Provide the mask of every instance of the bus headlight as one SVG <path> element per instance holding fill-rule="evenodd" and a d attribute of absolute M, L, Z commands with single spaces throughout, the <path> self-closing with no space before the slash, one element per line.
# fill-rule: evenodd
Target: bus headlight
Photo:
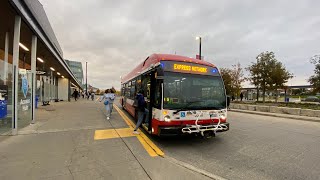
<path fill-rule="evenodd" d="M 166 115 L 164 118 L 164 119 L 166 122 L 170 122 L 171 120 L 169 115 Z"/>

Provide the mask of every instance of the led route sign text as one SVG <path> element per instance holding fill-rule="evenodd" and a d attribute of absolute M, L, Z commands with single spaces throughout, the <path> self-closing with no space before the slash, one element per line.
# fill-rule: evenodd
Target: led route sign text
<path fill-rule="evenodd" d="M 178 64 L 174 64 L 173 67 L 174 70 L 185 71 L 192 72 L 203 73 L 207 73 L 207 68 L 205 67 L 194 66 L 190 65 Z"/>

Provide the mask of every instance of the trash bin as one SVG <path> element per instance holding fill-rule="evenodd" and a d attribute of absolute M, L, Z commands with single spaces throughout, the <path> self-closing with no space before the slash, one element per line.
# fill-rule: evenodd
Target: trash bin
<path fill-rule="evenodd" d="M 289 97 L 286 97 L 285 100 L 285 102 L 289 102 Z"/>
<path fill-rule="evenodd" d="M 5 100 L 0 100 L 0 119 L 8 117 L 7 116 L 7 101 Z"/>
<path fill-rule="evenodd" d="M 36 96 L 35 99 L 35 108 L 39 108 L 38 107 L 39 96 Z"/>

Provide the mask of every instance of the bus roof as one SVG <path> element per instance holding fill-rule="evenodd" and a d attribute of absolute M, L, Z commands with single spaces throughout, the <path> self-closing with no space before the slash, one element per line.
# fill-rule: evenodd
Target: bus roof
<path fill-rule="evenodd" d="M 121 83 L 124 82 L 126 82 L 131 79 L 135 77 L 148 68 L 152 65 L 154 65 L 163 60 L 170 61 L 174 61 L 187 62 L 199 64 L 208 66 L 212 67 L 216 67 L 216 66 L 206 61 L 188 57 L 178 55 L 166 54 L 153 54 L 149 56 L 142 62 L 129 73 L 125 76 L 122 78 Z"/>

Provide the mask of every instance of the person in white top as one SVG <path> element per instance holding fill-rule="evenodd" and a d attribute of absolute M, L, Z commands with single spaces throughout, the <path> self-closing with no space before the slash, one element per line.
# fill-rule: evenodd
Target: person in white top
<path fill-rule="evenodd" d="M 104 104 L 105 106 L 107 119 L 109 120 L 110 118 L 113 107 L 113 102 L 115 98 L 115 96 L 112 92 L 111 94 L 111 90 L 109 89 L 107 89 L 102 97 L 101 96 L 100 103 L 103 99 L 104 100 Z"/>
<path fill-rule="evenodd" d="M 109 93 L 110 99 L 110 103 L 109 101 L 110 105 L 110 116 L 112 114 L 113 108 L 113 104 L 115 99 L 115 95 L 113 89 L 114 88 L 108 90 L 110 90 L 110 95 Z"/>

